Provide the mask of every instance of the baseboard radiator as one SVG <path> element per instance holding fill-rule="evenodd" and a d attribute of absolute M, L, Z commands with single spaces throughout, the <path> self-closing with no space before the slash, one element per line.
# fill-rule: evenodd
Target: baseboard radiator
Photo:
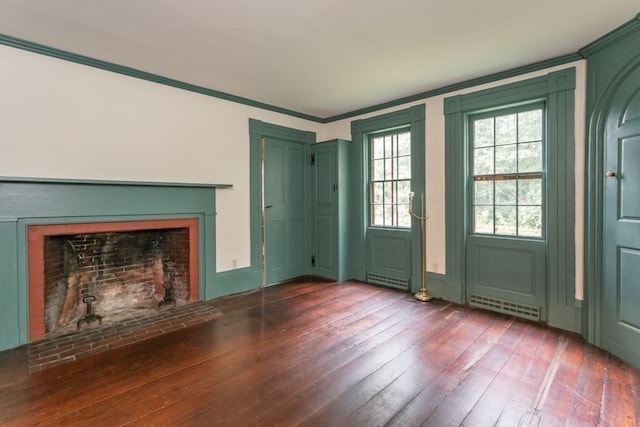
<path fill-rule="evenodd" d="M 380 275 L 378 274 L 368 273 L 367 278 L 368 283 L 380 285 L 389 287 L 397 289 L 408 290 L 409 288 L 409 279 L 405 279 Z"/>
<path fill-rule="evenodd" d="M 511 315 L 529 320 L 540 321 L 540 307 L 536 307 L 502 300 L 473 294 L 470 295 L 469 305 Z"/>

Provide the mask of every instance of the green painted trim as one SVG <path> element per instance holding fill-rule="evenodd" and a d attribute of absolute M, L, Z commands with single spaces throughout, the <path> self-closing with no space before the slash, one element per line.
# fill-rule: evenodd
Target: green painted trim
<path fill-rule="evenodd" d="M 358 280 L 365 280 L 366 249 L 365 238 L 367 210 L 365 206 L 368 191 L 368 156 L 365 149 L 368 134 L 409 126 L 411 131 L 412 151 L 412 170 L 411 189 L 417 196 L 425 192 L 425 125 L 426 107 L 424 103 L 412 107 L 370 118 L 353 121 L 351 125 L 352 139 L 350 162 L 350 175 L 349 192 L 351 200 L 351 208 L 348 216 L 349 244 L 349 250 L 346 276 Z M 413 290 L 417 291 L 420 286 L 420 226 L 419 221 L 412 219 L 411 245 L 412 257 L 411 280 Z"/>
<path fill-rule="evenodd" d="M 637 47 L 640 40 L 640 32 L 633 34 L 626 32 L 621 35 L 588 58 L 587 92 L 587 136 L 585 156 L 585 182 L 584 271 L 583 335 L 588 342 L 601 346 L 605 338 L 601 326 L 603 316 L 602 311 L 602 297 L 604 278 L 604 210 L 604 183 L 602 178 L 605 173 L 604 157 L 607 115 L 614 97 L 623 81 L 635 70 L 640 69 L 640 53 Z M 640 20 L 640 14 L 636 19 Z"/>
<path fill-rule="evenodd" d="M 261 162 L 261 137 L 268 137 L 300 143 L 311 144 L 316 143 L 316 132 L 305 131 L 273 124 L 249 118 L 250 147 L 250 244 L 251 258 L 250 273 L 247 277 L 252 281 L 249 285 L 253 289 L 262 286 L 262 268 L 261 264 L 262 242 L 261 224 L 262 208 L 262 185 Z"/>
<path fill-rule="evenodd" d="M 601 37 L 579 50 L 579 54 L 584 58 L 587 58 L 604 49 L 605 49 L 618 41 L 624 38 L 630 33 L 640 29 L 640 12 L 638 15 L 626 23 Z"/>
<path fill-rule="evenodd" d="M 221 272 L 216 273 L 216 287 L 212 295 L 213 298 L 223 296 L 235 294 L 256 289 L 255 283 L 260 281 L 260 271 L 256 272 L 252 267 L 247 267 L 238 269 Z"/>
<path fill-rule="evenodd" d="M 579 54 L 575 53 L 546 60 L 481 77 L 472 79 L 431 90 L 368 107 L 341 114 L 328 117 L 322 120 L 323 123 L 329 123 L 354 117 L 406 104 L 423 100 L 428 98 L 445 94 L 485 84 L 494 82 L 528 73 L 542 70 L 556 66 L 562 65 L 583 59 Z"/>
<path fill-rule="evenodd" d="M 575 141 L 574 109 L 575 67 L 542 76 L 471 93 L 447 98 L 443 101 L 445 110 L 445 154 L 446 226 L 446 284 L 451 287 L 450 293 L 455 296 L 460 295 L 466 302 L 465 251 L 467 231 L 467 198 L 466 177 L 468 159 L 465 140 L 468 133 L 466 119 L 469 114 L 492 110 L 501 107 L 539 101 L 546 101 L 548 126 L 547 133 L 548 159 L 547 188 L 557 190 L 548 192 L 547 207 L 547 289 L 548 311 L 547 321 L 551 325 L 571 331 L 577 331 L 575 300 L 575 250 L 574 243 L 575 215 L 574 150 Z"/>
<path fill-rule="evenodd" d="M 324 123 L 322 118 L 246 98 L 188 83 L 132 68 L 50 47 L 40 44 L 17 38 L 4 34 L 0 34 L 0 44 L 43 55 L 128 76 L 212 97 L 224 100 L 291 116 L 319 123 Z"/>
<path fill-rule="evenodd" d="M 20 177 L 0 177 L 0 183 L 4 182 L 13 183 L 32 183 L 55 184 L 97 185 L 137 186 L 166 187 L 215 188 L 219 189 L 232 188 L 232 184 L 187 183 L 177 182 L 163 182 L 141 181 L 128 181 L 106 180 L 79 179 L 61 178 Z"/>
<path fill-rule="evenodd" d="M 199 223 L 200 278 L 199 295 L 201 299 L 211 299 L 217 292 L 215 284 L 216 247 L 215 234 L 216 218 L 215 187 L 199 185 L 191 187 L 184 185 L 137 184 L 98 181 L 17 179 L 0 180 L 0 291 L 3 295 L 0 304 L 0 321 L 4 322 L 0 332 L 0 350 L 15 347 L 28 342 L 27 228 L 28 224 L 58 224 L 84 222 L 134 221 L 184 218 L 197 218 Z"/>

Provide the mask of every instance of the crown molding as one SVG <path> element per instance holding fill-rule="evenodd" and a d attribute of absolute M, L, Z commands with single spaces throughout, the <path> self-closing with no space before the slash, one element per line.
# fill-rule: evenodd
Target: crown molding
<path fill-rule="evenodd" d="M 624 37 L 630 33 L 640 29 L 640 12 L 635 18 L 606 34 L 579 50 L 579 54 L 584 58 L 591 56 L 610 45 Z"/>
<path fill-rule="evenodd" d="M 129 67 L 50 47 L 0 33 L 0 45 L 3 45 L 68 61 L 140 79 L 181 89 L 224 100 L 295 117 L 323 124 L 323 119 L 319 117 L 272 105 L 246 98 L 215 90 L 177 80 Z"/>

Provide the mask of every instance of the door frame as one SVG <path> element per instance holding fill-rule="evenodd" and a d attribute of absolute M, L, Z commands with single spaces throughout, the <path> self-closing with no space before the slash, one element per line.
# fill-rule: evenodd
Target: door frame
<path fill-rule="evenodd" d="M 640 55 L 629 61 L 612 77 L 602 95 L 598 97 L 589 115 L 586 157 L 585 229 L 585 259 L 584 268 L 586 309 L 584 315 L 584 327 L 583 335 L 589 342 L 601 346 L 603 312 L 602 311 L 604 282 L 604 241 L 603 237 L 604 221 L 604 192 L 606 128 L 610 110 L 620 87 L 631 73 L 640 67 Z"/>
<path fill-rule="evenodd" d="M 262 257 L 263 251 L 262 223 L 263 207 L 263 197 L 262 191 L 263 187 L 262 166 L 262 149 L 261 142 L 263 137 L 290 141 L 295 143 L 312 144 L 316 143 L 316 132 L 305 131 L 273 124 L 254 119 L 249 119 L 250 145 L 250 234 L 251 262 L 250 271 L 253 288 L 264 286 Z M 305 250 L 309 254 L 309 240 L 305 245 Z"/>
<path fill-rule="evenodd" d="M 465 257 L 467 230 L 467 164 L 466 129 L 467 115 L 532 101 L 544 101 L 547 109 L 547 187 L 558 190 L 547 195 L 547 318 L 542 320 L 550 325 L 571 331 L 581 331 L 581 311 L 575 297 L 575 129 L 574 119 L 575 67 L 571 67 L 529 79 L 444 99 L 445 124 L 446 206 L 446 280 L 443 293 L 445 298 L 461 303 L 466 302 L 466 268 Z"/>

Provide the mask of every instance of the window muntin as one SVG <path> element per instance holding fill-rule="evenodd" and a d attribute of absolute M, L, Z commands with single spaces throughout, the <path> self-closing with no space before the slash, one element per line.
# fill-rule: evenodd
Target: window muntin
<path fill-rule="evenodd" d="M 369 136 L 370 160 L 370 225 L 380 227 L 407 228 L 411 227 L 411 219 L 408 213 L 408 203 L 411 184 L 411 135 L 409 130 L 381 134 L 377 134 Z"/>
<path fill-rule="evenodd" d="M 515 109 L 470 117 L 471 158 L 470 163 L 472 219 L 472 233 L 541 238 L 543 234 L 545 165 L 544 164 L 544 108 L 541 104 Z"/>

